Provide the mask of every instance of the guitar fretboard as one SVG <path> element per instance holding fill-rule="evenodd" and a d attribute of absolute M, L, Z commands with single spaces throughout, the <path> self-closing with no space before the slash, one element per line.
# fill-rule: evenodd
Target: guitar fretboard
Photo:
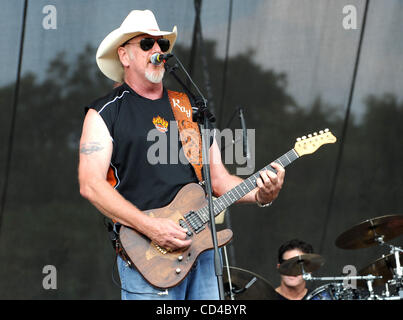
<path fill-rule="evenodd" d="M 269 170 L 276 173 L 275 169 L 269 165 L 253 174 L 235 187 L 229 191 L 213 201 L 214 215 L 216 216 L 225 209 L 257 187 L 256 181 L 260 176 L 260 171 Z M 294 161 L 299 157 L 297 153 L 294 149 L 292 149 L 274 161 L 284 167 L 285 167 Z M 209 214 L 208 205 L 196 211 L 199 217 L 204 224 L 210 220 Z"/>

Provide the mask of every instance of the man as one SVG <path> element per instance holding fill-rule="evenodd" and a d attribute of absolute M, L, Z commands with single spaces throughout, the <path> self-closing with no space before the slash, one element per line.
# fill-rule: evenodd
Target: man
<path fill-rule="evenodd" d="M 280 286 L 275 289 L 278 294 L 278 300 L 301 300 L 305 298 L 309 290 L 306 287 L 306 283 L 302 275 L 294 276 L 281 275 L 281 281 Z M 313 253 L 313 247 L 309 244 L 303 241 L 296 239 L 294 239 L 285 243 L 279 248 L 278 255 L 278 261 L 277 268 L 279 268 L 282 263 L 287 260 L 300 255 Z"/>
<path fill-rule="evenodd" d="M 200 180 L 200 168 L 191 163 L 150 163 L 149 150 L 152 144 L 147 138 L 149 131 L 157 129 L 163 134 L 181 124 L 177 117 L 189 117 L 188 109 L 175 108 L 177 100 L 170 98 L 172 93 L 163 87 L 164 66 L 151 64 L 150 59 L 153 54 L 171 52 L 177 36 L 176 25 L 172 32 L 161 31 L 152 12 L 148 10 L 134 10 L 127 17 L 119 28 L 111 32 L 101 43 L 97 52 L 97 63 L 102 72 L 108 77 L 118 83 L 123 83 L 106 96 L 95 101 L 87 109 L 80 142 L 79 179 L 81 195 L 87 199 L 106 216 L 118 224 L 133 228 L 159 246 L 169 251 L 185 248 L 191 245 L 192 240 L 187 238 L 186 230 L 173 221 L 144 214 L 144 210 L 163 207 L 169 204 L 180 189 L 185 185 Z M 214 270 L 212 249 L 199 256 L 192 270 L 180 284 L 166 291 L 151 286 L 135 268 L 131 268 L 118 256 L 118 266 L 122 287 L 122 299 L 218 299 L 217 281 Z M 267 171 L 260 173 L 256 188 L 242 198 L 238 202 L 256 202 L 260 205 L 268 205 L 277 197 L 284 181 L 285 170 L 279 165 L 274 163 L 277 174 Z M 215 196 L 220 196 L 241 182 L 240 178 L 229 174 L 221 161 L 220 151 L 215 140 L 210 147 L 210 167 L 213 192 Z M 166 159 L 172 159 L 180 141 L 174 142 L 166 139 L 168 145 Z M 181 104 L 186 102 L 183 96 L 179 95 Z M 185 119 L 188 126 L 192 124 L 191 119 Z M 182 157 L 185 151 L 180 147 L 179 153 Z"/>

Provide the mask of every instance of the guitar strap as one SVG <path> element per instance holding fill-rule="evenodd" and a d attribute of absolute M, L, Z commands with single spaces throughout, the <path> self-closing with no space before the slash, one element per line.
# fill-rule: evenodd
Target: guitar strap
<path fill-rule="evenodd" d="M 185 156 L 189 162 L 193 167 L 199 182 L 203 182 L 202 169 L 202 145 L 201 136 L 198 124 L 192 120 L 193 113 L 190 101 L 187 95 L 184 93 L 168 90 L 168 97 L 178 128 L 180 138 Z"/>

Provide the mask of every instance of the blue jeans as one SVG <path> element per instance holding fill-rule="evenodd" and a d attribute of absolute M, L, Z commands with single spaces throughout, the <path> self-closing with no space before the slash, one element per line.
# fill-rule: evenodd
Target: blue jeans
<path fill-rule="evenodd" d="M 155 288 L 148 283 L 135 268 L 130 268 L 119 256 L 117 261 L 121 284 L 122 288 L 128 291 L 121 290 L 121 296 L 122 300 L 211 300 L 219 300 L 218 284 L 214 269 L 214 250 L 208 250 L 200 255 L 186 278 L 177 286 L 166 290 Z M 130 291 L 134 293 L 126 292 Z"/>

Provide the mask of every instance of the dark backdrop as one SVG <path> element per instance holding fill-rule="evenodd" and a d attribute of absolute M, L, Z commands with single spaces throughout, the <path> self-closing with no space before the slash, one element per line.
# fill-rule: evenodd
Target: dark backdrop
<path fill-rule="evenodd" d="M 1 194 L 0 255 L 0 299 L 119 299 L 119 289 L 112 283 L 111 276 L 114 254 L 109 242 L 101 214 L 79 195 L 77 179 L 78 146 L 85 105 L 110 90 L 113 84 L 98 71 L 95 60 L 96 47 L 108 33 L 119 26 L 130 10 L 148 8 L 154 11 L 161 29 L 170 31 L 175 23 L 178 27 L 178 40 L 174 51 L 189 69 L 196 82 L 209 99 L 210 106 L 217 116 L 217 128 L 240 128 L 237 118 L 229 122 L 237 107 L 243 107 L 248 128 L 255 129 L 256 171 L 293 147 L 297 137 L 328 127 L 338 138 L 338 143 L 322 146 L 315 154 L 304 156 L 287 168 L 285 184 L 279 197 L 270 208 L 261 209 L 254 205 L 231 206 L 222 227 L 229 226 L 234 230 L 234 240 L 228 248 L 230 265 L 259 274 L 277 287 L 279 279 L 276 269 L 278 247 L 287 240 L 299 238 L 311 243 L 326 260 L 326 264 L 315 275 L 338 276 L 345 265 L 354 265 L 358 270 L 390 251 L 379 247 L 356 250 L 342 250 L 335 246 L 336 237 L 354 225 L 373 217 L 402 213 L 403 160 L 402 135 L 403 106 L 401 89 L 403 43 L 401 39 L 403 4 L 398 0 L 366 2 L 362 0 L 336 1 L 309 0 L 195 1 L 200 7 L 199 42 L 194 42 L 193 34 L 196 15 L 194 1 L 89 1 L 28 1 L 2 1 L 0 13 L 0 49 L 1 65 L 0 88 L 0 190 Z M 45 265 L 54 265 L 57 271 L 57 290 L 45 290 L 42 285 L 45 275 L 42 271 Z M 351 4 L 357 9 L 357 29 L 345 29 L 343 8 Z M 57 11 L 56 29 L 46 29 L 43 24 L 49 13 L 43 8 L 50 4 Z M 165 85 L 175 88 L 176 84 L 168 77 Z M 391 240 L 393 244 L 402 245 L 402 237 Z M 362 27 L 367 3 L 365 31 Z M 227 165 L 234 173 L 237 165 Z"/>

